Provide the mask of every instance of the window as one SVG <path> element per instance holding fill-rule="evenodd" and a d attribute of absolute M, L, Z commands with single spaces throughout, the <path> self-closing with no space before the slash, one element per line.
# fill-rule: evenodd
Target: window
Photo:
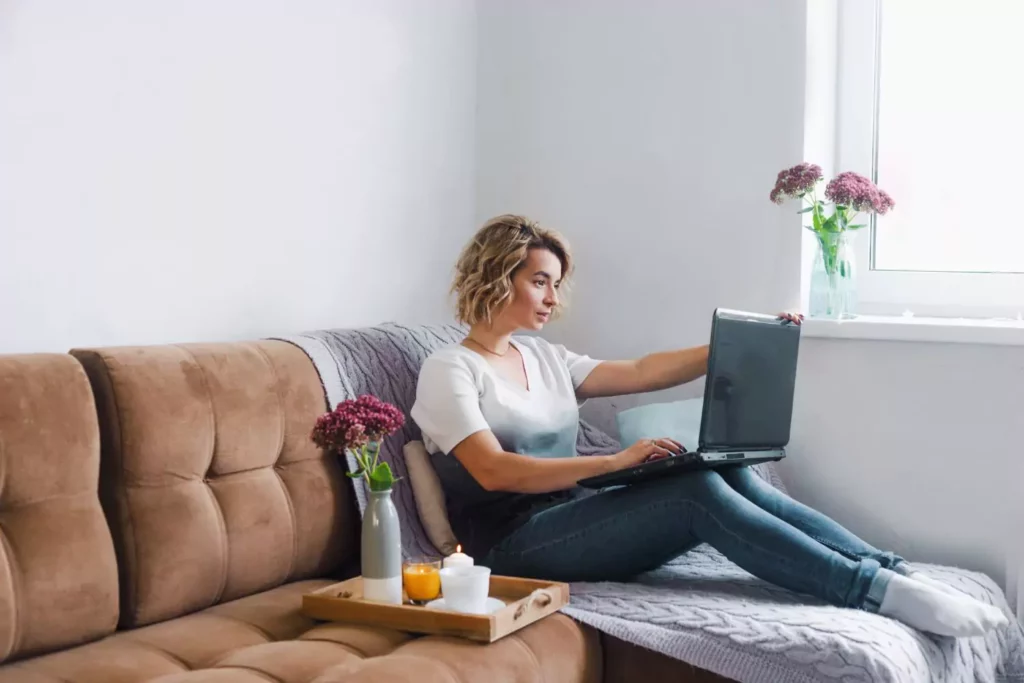
<path fill-rule="evenodd" d="M 869 176 L 896 200 L 896 210 L 875 220 L 856 240 L 860 313 L 899 314 L 909 309 L 916 315 L 1019 318 L 1024 312 L 1024 87 L 1020 76 L 1024 68 L 1024 2 L 1017 0 L 861 0 L 839 4 L 836 171 L 853 170 Z"/>

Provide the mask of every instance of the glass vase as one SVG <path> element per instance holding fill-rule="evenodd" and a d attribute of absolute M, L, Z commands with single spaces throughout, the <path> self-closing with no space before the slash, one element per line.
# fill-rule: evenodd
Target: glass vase
<path fill-rule="evenodd" d="M 818 247 L 811 273 L 809 311 L 810 317 L 834 319 L 853 318 L 855 313 L 857 301 L 855 260 L 851 233 L 846 231 L 841 232 L 816 232 Z"/>

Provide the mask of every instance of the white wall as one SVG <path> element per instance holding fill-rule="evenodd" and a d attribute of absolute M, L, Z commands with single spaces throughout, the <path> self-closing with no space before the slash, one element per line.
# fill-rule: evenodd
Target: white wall
<path fill-rule="evenodd" d="M 806 148 L 826 167 L 831 164 L 828 126 L 807 118 L 831 110 L 832 102 L 805 102 L 804 79 L 820 88 L 821 64 L 805 64 L 805 21 L 827 23 L 835 5 L 805 15 L 804 1 L 766 2 L 748 0 L 632 3 L 627 0 L 482 3 L 479 40 L 478 219 L 500 211 L 520 210 L 563 230 L 573 240 L 580 265 L 571 312 L 550 334 L 598 357 L 632 357 L 648 351 L 706 342 L 711 311 L 717 305 L 771 312 L 799 303 L 800 224 L 791 207 L 775 208 L 766 198 L 778 169 L 803 160 Z M 821 340 L 807 338 L 802 347 L 792 448 L 782 472 L 794 493 L 872 541 L 920 561 L 945 562 L 983 571 L 1003 582 L 1007 553 L 1018 541 L 1005 535 L 1009 520 L 1022 518 L 1011 501 L 1022 479 L 1018 411 L 1024 390 L 1024 352 L 1010 347 Z M 607 425 L 609 406 L 590 403 L 589 416 Z M 644 401 L 699 393 L 697 384 Z"/>
<path fill-rule="evenodd" d="M 786 460 L 782 474 L 796 497 L 843 520 L 878 545 L 895 548 L 915 560 L 949 563 L 983 571 L 1002 583 L 1009 554 L 1020 547 L 1020 490 L 1024 475 L 1020 413 L 1024 400 L 1024 350 L 1012 346 L 807 339 L 802 342 L 791 459 Z"/>
<path fill-rule="evenodd" d="M 0 352 L 64 350 L 71 346 L 249 338 L 313 328 L 368 324 L 384 319 L 429 320 L 445 313 L 446 274 L 434 262 L 449 260 L 463 234 L 472 228 L 475 79 L 475 8 L 472 0 L 306 0 L 284 3 L 271 0 L 233 0 L 160 3 L 125 0 L 37 2 L 10 0 L 0 4 L 0 267 Z"/>
<path fill-rule="evenodd" d="M 802 160 L 804 2 L 796 1 L 733 0 L 722 2 L 663 0 L 640 4 L 626 0 L 481 2 L 479 22 L 478 219 L 504 211 L 525 212 L 562 231 L 574 246 L 578 267 L 569 318 L 552 329 L 552 334 L 598 357 L 630 357 L 652 349 L 705 342 L 715 306 L 772 311 L 798 304 L 800 225 L 793 211 L 779 209 L 767 199 L 779 168 Z"/>

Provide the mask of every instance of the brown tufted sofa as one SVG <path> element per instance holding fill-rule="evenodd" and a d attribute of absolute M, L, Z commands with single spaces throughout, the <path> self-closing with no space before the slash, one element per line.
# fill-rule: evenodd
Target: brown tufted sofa
<path fill-rule="evenodd" d="M 359 528 L 351 488 L 337 461 L 315 448 L 307 438 L 311 424 L 327 405 L 316 371 L 302 351 L 284 341 L 87 349 L 61 354 L 0 355 L 0 683 L 263 682 L 469 682 L 615 683 L 634 680 L 717 681 L 724 680 L 586 628 L 558 614 L 490 645 L 347 624 L 314 622 L 300 613 L 301 594 L 357 573 Z"/>

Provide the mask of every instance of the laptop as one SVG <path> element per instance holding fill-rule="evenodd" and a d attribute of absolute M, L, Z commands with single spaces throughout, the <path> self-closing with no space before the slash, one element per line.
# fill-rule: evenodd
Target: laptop
<path fill-rule="evenodd" d="M 713 315 L 709 357 L 697 449 L 582 480 L 577 483 L 585 488 L 600 488 L 637 483 L 651 479 L 699 470 L 748 465 L 785 458 L 790 435 L 801 326 L 772 316 L 718 308 Z"/>

